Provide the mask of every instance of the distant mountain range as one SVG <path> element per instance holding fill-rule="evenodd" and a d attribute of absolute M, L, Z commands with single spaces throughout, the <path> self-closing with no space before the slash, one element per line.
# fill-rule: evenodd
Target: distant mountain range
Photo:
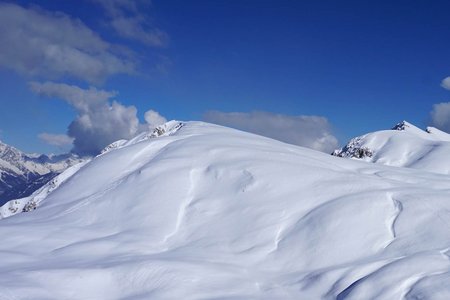
<path fill-rule="evenodd" d="M 53 155 L 49 156 L 45 155 L 27 154 L 15 148 L 0 141 L 0 206 L 10 200 L 25 197 L 29 195 L 52 179 L 54 177 L 65 170 L 69 167 L 84 160 L 74 154 Z"/>

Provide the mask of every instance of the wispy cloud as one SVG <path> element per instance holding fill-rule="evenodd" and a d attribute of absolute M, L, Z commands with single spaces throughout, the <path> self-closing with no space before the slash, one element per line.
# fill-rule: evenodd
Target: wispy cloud
<path fill-rule="evenodd" d="M 43 132 L 45 133 L 40 133 L 38 136 L 41 140 L 50 145 L 55 146 L 60 148 L 66 146 L 70 145 L 72 144 L 74 139 L 70 137 L 65 134 L 55 134 L 47 133 Z"/>
<path fill-rule="evenodd" d="M 60 83 L 56 83 L 48 81 L 44 83 L 36 82 L 30 82 L 29 85 L 31 90 L 38 95 L 53 98 L 63 99 L 66 102 L 72 106 L 79 112 L 87 112 L 93 110 L 97 107 L 104 105 L 110 99 L 114 97 L 118 94 L 116 91 L 109 91 L 98 89 L 94 87 L 90 87 L 87 89 L 83 89 L 77 86 Z"/>
<path fill-rule="evenodd" d="M 149 122 L 148 126 L 139 123 L 137 115 L 137 109 L 133 106 L 125 106 L 112 99 L 118 94 L 113 91 L 107 91 L 94 88 L 84 89 L 77 86 L 69 85 L 61 83 L 47 82 L 43 83 L 35 82 L 31 82 L 30 87 L 32 91 L 39 95 L 52 98 L 62 99 L 76 109 L 77 115 L 68 128 L 68 136 L 72 138 L 74 146 L 73 151 L 82 155 L 91 154 L 96 154 L 100 151 L 107 145 L 119 139 L 128 139 L 136 135 L 141 129 L 159 125 L 158 122 L 164 122 L 165 118 L 161 116 L 156 112 L 152 110 L 146 113 L 146 118 Z"/>
<path fill-rule="evenodd" d="M 70 77 L 93 83 L 100 83 L 109 76 L 121 73 L 126 73 L 130 74 L 135 72 L 135 63 L 128 57 L 115 52 L 113 45 L 104 40 L 79 20 L 60 12 L 50 12 L 36 7 L 26 8 L 10 3 L 0 3 L 0 28 L 6 29 L 0 31 L 0 65 L 25 75 L 35 77 L 53 79 Z"/>
<path fill-rule="evenodd" d="M 248 113 L 238 112 L 227 113 L 218 111 L 209 111 L 203 116 L 206 121 L 243 130 L 276 139 L 285 142 L 326 152 L 330 152 L 336 148 L 338 144 L 337 140 L 332 134 L 330 124 L 326 118 L 318 116 L 292 116 L 267 112 L 252 112 Z"/>
<path fill-rule="evenodd" d="M 148 11 L 151 5 L 151 1 L 139 0 L 90 0 L 102 6 L 108 18 L 108 24 L 118 35 L 124 38 L 140 42 L 148 46 L 157 47 L 165 46 L 168 42 L 169 38 L 167 33 L 153 25 L 149 16 L 143 12 Z"/>

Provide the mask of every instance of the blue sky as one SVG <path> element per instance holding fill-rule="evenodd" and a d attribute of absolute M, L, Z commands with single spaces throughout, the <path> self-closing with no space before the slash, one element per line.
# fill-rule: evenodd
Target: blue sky
<path fill-rule="evenodd" d="M 85 0 L 81 1 L 7 1 L 2 3 L 15 7 L 29 19 L 37 18 L 46 24 L 58 24 L 61 15 L 73 25 L 67 26 L 67 36 L 87 36 L 73 31 L 89 28 L 101 40 L 109 45 L 105 51 L 100 44 L 95 49 L 57 38 L 44 31 L 38 33 L 50 41 L 69 44 L 76 49 L 82 47 L 88 53 L 100 51 L 94 58 L 109 62 L 110 53 L 134 65 L 129 68 L 123 65 L 98 76 L 84 69 L 78 72 L 54 70 L 47 65 L 23 64 L 15 59 L 29 59 L 32 54 L 16 48 L 0 50 L 0 56 L 8 57 L 8 61 L 0 61 L 0 139 L 28 152 L 58 152 L 71 150 L 69 143 L 56 147 L 37 137 L 41 133 L 66 134 L 68 127 L 82 112 L 66 100 L 57 99 L 59 95 L 33 91 L 29 82 L 64 84 L 87 89 L 91 86 L 99 90 L 118 92 L 108 103 L 115 99 L 125 107 L 136 106 L 139 121 L 144 124 L 144 113 L 151 108 L 167 119 L 207 120 L 264 134 L 264 119 L 277 128 L 281 119 L 289 120 L 289 130 L 295 130 L 298 116 L 320 116 L 327 120 L 321 123 L 341 144 L 351 137 L 371 131 L 387 128 L 404 119 L 422 127 L 432 124 L 448 131 L 450 108 L 439 105 L 439 120 L 433 118 L 434 104 L 450 102 L 450 91 L 441 86 L 441 81 L 450 76 L 449 1 L 244 1 L 151 1 L 111 0 Z M 122 17 L 135 21 L 129 32 L 125 32 L 124 27 L 116 28 L 110 25 Z M 29 28 L 12 17 L 6 28 Z M 85 129 L 68 134 L 80 139 L 84 138 Z M 296 137 L 285 141 L 304 141 L 303 137 Z M 33 39 L 32 33 L 23 37 Z M 231 116 L 231 111 L 241 114 Z"/>

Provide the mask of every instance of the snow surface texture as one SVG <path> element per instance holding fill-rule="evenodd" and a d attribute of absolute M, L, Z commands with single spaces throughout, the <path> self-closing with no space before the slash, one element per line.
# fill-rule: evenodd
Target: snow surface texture
<path fill-rule="evenodd" d="M 390 130 L 379 131 L 371 133 L 352 139 L 346 146 L 341 149 L 335 150 L 332 155 L 341 157 L 350 158 L 361 159 L 365 161 L 392 166 L 412 168 L 430 172 L 434 172 L 444 174 L 450 174 L 450 135 L 433 127 L 429 127 L 424 131 L 405 121 L 403 121 L 395 126 Z"/>
<path fill-rule="evenodd" d="M 450 188 L 448 175 L 337 158 L 326 154 L 227 128 L 200 122 L 188 122 L 176 129 L 173 122 L 165 133 L 156 138 L 140 138 L 118 144 L 66 176 L 65 181 L 41 199 L 36 210 L 0 220 L 0 299 L 411 299 L 450 299 Z"/>

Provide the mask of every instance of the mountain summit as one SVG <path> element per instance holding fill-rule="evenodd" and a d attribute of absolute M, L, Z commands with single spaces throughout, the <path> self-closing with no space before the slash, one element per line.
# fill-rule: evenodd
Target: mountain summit
<path fill-rule="evenodd" d="M 0 220 L 0 254 L 0 289 L 3 297 L 9 299 L 373 299 L 432 299 L 435 294 L 444 299 L 450 296 L 448 281 L 450 277 L 450 244 L 448 175 L 344 159 L 236 130 L 200 122 L 174 123 L 160 134 L 145 133 L 133 140 L 121 142 L 83 165 L 77 165 L 62 173 L 64 181 L 42 197 L 36 210 Z M 407 131 L 402 131 L 407 138 L 411 138 Z"/>
<path fill-rule="evenodd" d="M 446 174 L 450 174 L 450 135 L 433 127 L 428 127 L 425 131 L 406 121 L 403 121 L 394 126 L 391 130 L 378 131 L 360 136 L 352 139 L 343 148 L 335 150 L 332 155 L 340 157 L 358 159 L 370 162 L 392 166 L 412 168 L 432 172 Z"/>

